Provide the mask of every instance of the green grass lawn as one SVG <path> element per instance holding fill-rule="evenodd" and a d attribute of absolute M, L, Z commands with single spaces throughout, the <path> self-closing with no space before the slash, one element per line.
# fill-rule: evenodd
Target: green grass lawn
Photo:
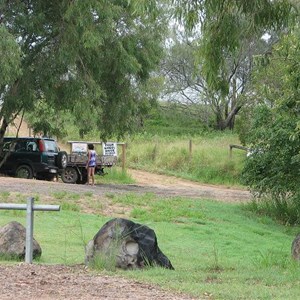
<path fill-rule="evenodd" d="M 175 271 L 158 268 L 149 268 L 142 270 L 109 272 L 104 270 L 100 272 L 121 275 L 142 281 L 154 283 L 164 288 L 183 292 L 200 298 L 210 294 L 210 299 L 299 299 L 300 265 L 291 259 L 290 248 L 298 229 L 279 225 L 265 217 L 258 217 L 249 212 L 242 206 L 235 204 L 229 204 L 207 200 L 192 200 L 180 198 L 160 198 L 149 193 L 139 197 L 133 194 L 114 195 L 111 201 L 130 209 L 131 213 L 130 219 L 147 225 L 155 230 L 160 248 L 173 264 Z M 85 214 L 76 211 L 64 210 L 57 212 L 35 212 L 34 236 L 40 244 L 43 252 L 40 261 L 34 263 L 61 264 L 75 264 L 84 262 L 84 246 L 96 233 L 109 218 L 105 218 L 101 215 Z M 25 225 L 25 213 L 20 211 L 0 211 L 0 226 L 14 220 Z M 42 203 L 43 196 L 39 197 Z"/>

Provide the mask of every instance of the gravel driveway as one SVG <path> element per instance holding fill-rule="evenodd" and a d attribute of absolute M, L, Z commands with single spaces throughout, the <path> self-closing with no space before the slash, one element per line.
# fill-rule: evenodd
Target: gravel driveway
<path fill-rule="evenodd" d="M 248 201 L 252 198 L 250 194 L 247 190 L 227 188 L 222 186 L 204 185 L 189 181 L 167 176 L 154 174 L 144 171 L 128 170 L 132 177 L 136 180 L 136 184 L 121 185 L 119 184 L 98 184 L 94 186 L 71 184 L 65 184 L 61 182 L 50 182 L 35 180 L 29 180 L 6 177 L 0 177 L 0 191 L 24 193 L 34 193 L 38 192 L 42 194 L 49 195 L 55 192 L 64 191 L 82 194 L 90 192 L 101 197 L 108 193 L 113 193 L 117 194 L 124 193 L 153 193 L 160 196 L 179 196 L 193 198 L 202 198 L 228 202 L 235 202 Z"/>

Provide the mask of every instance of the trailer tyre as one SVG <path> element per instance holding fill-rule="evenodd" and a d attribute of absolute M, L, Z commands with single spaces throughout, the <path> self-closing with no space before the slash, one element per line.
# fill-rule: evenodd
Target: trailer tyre
<path fill-rule="evenodd" d="M 68 183 L 75 184 L 77 181 L 79 177 L 78 173 L 76 169 L 72 167 L 66 167 L 63 171 L 61 175 L 62 180 L 64 183 Z"/>

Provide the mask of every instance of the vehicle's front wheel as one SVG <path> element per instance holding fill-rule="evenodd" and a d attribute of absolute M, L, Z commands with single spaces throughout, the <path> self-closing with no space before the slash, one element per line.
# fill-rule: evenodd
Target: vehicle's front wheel
<path fill-rule="evenodd" d="M 73 183 L 73 184 L 77 182 L 79 176 L 77 170 L 75 168 L 71 167 L 66 167 L 62 172 L 61 177 L 63 182 L 66 183 Z"/>
<path fill-rule="evenodd" d="M 15 175 L 16 177 L 21 178 L 32 179 L 33 177 L 33 171 L 31 167 L 27 165 L 20 165 L 16 170 Z"/>

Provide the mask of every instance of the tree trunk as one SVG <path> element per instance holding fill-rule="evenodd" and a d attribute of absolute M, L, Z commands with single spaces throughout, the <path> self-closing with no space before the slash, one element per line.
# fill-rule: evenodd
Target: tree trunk
<path fill-rule="evenodd" d="M 4 117 L 3 116 L 2 123 L 0 129 L 0 144 L 4 143 L 3 142 L 3 139 L 8 126 L 8 123 Z M 1 151 L 1 147 L 0 149 Z"/>
<path fill-rule="evenodd" d="M 8 123 L 5 118 L 2 118 L 2 123 L 0 129 L 0 156 L 2 156 L 3 150 L 2 152 L 3 141 L 6 130 L 8 126 Z M 0 168 L 5 160 L 3 158 L 3 162 L 0 158 Z"/>
<path fill-rule="evenodd" d="M 235 106 L 230 112 L 228 116 L 224 122 L 224 129 L 227 128 L 231 129 L 232 130 L 234 129 L 235 117 L 241 108 L 243 106 Z"/>

